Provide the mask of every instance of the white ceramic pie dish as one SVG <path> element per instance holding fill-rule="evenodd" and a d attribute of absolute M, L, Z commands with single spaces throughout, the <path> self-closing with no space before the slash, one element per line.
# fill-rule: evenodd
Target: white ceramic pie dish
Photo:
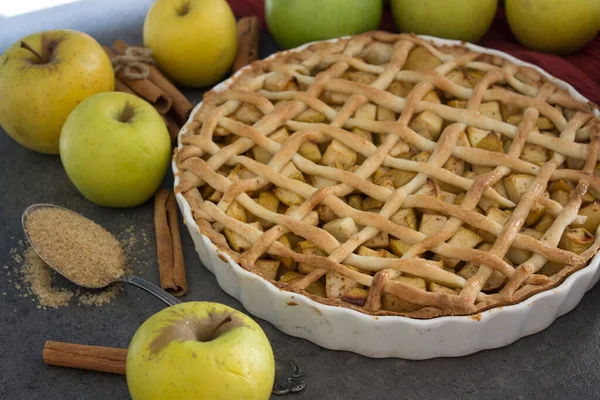
<path fill-rule="evenodd" d="M 303 338 L 328 349 L 352 351 L 373 358 L 394 357 L 409 359 L 421 359 L 463 356 L 487 349 L 505 346 L 525 336 L 536 333 L 546 328 L 558 317 L 572 310 L 580 301 L 584 294 L 596 284 L 600 277 L 600 253 L 593 258 L 588 266 L 572 274 L 558 287 L 535 295 L 515 305 L 494 308 L 471 316 L 447 316 L 425 320 L 414 319 L 400 316 L 373 316 L 350 309 L 321 304 L 299 294 L 281 290 L 266 280 L 244 269 L 227 255 L 217 250 L 216 246 L 201 233 L 192 215 L 190 206 L 181 193 L 176 195 L 177 201 L 202 263 L 209 270 L 214 274 L 221 288 L 239 301 L 253 315 L 270 322 L 282 331 L 290 335 Z M 455 41 L 422 36 L 436 45 L 462 45 L 475 51 L 501 56 L 516 64 L 532 67 L 550 80 L 567 89 L 574 98 L 583 101 L 588 101 L 568 84 L 551 76 L 538 67 L 521 61 L 505 53 Z M 212 90 L 221 91 L 227 89 L 239 72 L 216 86 Z M 172 162 L 176 187 L 179 182 L 176 163 Z M 187 131 L 185 125 L 180 132 L 179 137 Z M 298 51 L 311 44 L 307 44 L 291 51 Z M 192 111 L 192 115 L 201 107 L 201 103 Z"/>

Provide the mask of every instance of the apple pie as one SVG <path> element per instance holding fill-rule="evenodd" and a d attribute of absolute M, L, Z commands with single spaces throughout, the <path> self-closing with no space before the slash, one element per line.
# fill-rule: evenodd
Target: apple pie
<path fill-rule="evenodd" d="M 255 63 L 236 74 L 227 89 L 209 91 L 180 135 L 180 146 L 175 155 L 179 183 L 176 189 L 188 202 L 200 231 L 241 266 L 286 291 L 304 294 L 319 303 L 349 308 L 372 315 L 402 315 L 415 318 L 473 314 L 495 307 L 520 302 L 534 294 L 555 287 L 576 270 L 584 268 L 600 246 L 598 227 L 600 223 L 600 121 L 595 105 L 585 101 L 536 70 L 466 46 L 437 46 L 416 35 L 374 32 L 333 41 L 315 43 L 300 50 L 280 53 Z"/>

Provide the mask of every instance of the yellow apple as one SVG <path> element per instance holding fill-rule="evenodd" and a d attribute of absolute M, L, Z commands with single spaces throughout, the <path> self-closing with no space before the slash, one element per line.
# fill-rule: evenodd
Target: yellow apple
<path fill-rule="evenodd" d="M 132 207 L 141 204 L 151 197 L 159 186 L 167 170 L 171 154 L 171 146 L 169 133 L 159 113 L 147 102 L 136 96 L 120 92 L 111 92 L 94 95 L 85 100 L 74 109 L 65 122 L 60 139 L 60 157 L 68 176 L 79 191 L 89 200 L 98 205 L 113 207 Z"/>
<path fill-rule="evenodd" d="M 505 6 L 508 23 L 514 35 L 521 44 L 533 50 L 555 53 L 561 55 L 565 55 L 581 49 L 597 35 L 600 29 L 600 0 L 505 0 Z"/>
<path fill-rule="evenodd" d="M 190 400 L 222 400 L 236 399 L 255 400 L 268 399 L 273 387 L 275 370 L 273 353 L 268 339 L 258 324 L 242 313 L 225 305 L 207 302 L 186 302 L 162 310 L 143 323 L 132 338 L 127 354 L 126 373 L 128 387 L 132 400 L 161 400 L 165 399 Z"/>
<path fill-rule="evenodd" d="M 90 36 L 81 32 L 69 30 L 56 30 L 33 34 L 22 39 L 8 48 L 0 58 L 0 124 L 11 137 L 27 148 L 44 153 L 58 154 L 61 128 L 67 117 L 77 104 L 93 94 L 114 90 L 114 77 L 111 62 L 101 46 Z"/>
<path fill-rule="evenodd" d="M 234 61 L 237 48 L 237 39 L 236 20 L 226 0 L 157 0 L 150 9 L 146 17 L 143 29 L 144 45 L 153 50 L 153 56 L 160 70 L 178 85 L 190 87 L 203 87 L 213 85 L 224 77 Z"/>
<path fill-rule="evenodd" d="M 450 39 L 460 40 L 474 43 L 479 41 L 490 27 L 496 12 L 498 0 L 391 0 L 391 6 L 393 17 L 398 28 L 402 32 L 410 32 Z"/>

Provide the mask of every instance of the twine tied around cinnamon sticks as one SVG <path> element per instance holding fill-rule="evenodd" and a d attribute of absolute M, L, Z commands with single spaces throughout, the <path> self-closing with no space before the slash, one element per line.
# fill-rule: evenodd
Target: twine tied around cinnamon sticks
<path fill-rule="evenodd" d="M 148 48 L 133 46 L 125 49 L 124 54 L 116 56 L 111 60 L 115 74 L 123 71 L 123 76 L 129 79 L 136 80 L 149 78 L 150 68 L 148 64 L 154 64 L 154 60 L 152 57 L 152 50 Z"/>

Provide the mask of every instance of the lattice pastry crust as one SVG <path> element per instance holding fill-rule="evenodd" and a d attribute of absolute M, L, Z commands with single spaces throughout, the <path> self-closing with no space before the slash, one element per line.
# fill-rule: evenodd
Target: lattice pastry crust
<path fill-rule="evenodd" d="M 600 194 L 599 164 L 600 120 L 594 115 L 595 105 L 578 101 L 533 69 L 516 65 L 500 57 L 475 52 L 461 46 L 437 47 L 414 35 L 373 32 L 334 42 L 320 42 L 297 52 L 285 52 L 253 64 L 236 77 L 227 91 L 209 91 L 181 137 L 182 146 L 175 156 L 180 180 L 177 189 L 188 201 L 201 232 L 248 271 L 256 273 L 282 289 L 306 295 L 317 301 L 377 315 L 404 315 L 416 318 L 471 314 L 497 306 L 516 303 L 540 291 L 555 287 L 574 271 L 584 267 L 599 248 Z"/>

